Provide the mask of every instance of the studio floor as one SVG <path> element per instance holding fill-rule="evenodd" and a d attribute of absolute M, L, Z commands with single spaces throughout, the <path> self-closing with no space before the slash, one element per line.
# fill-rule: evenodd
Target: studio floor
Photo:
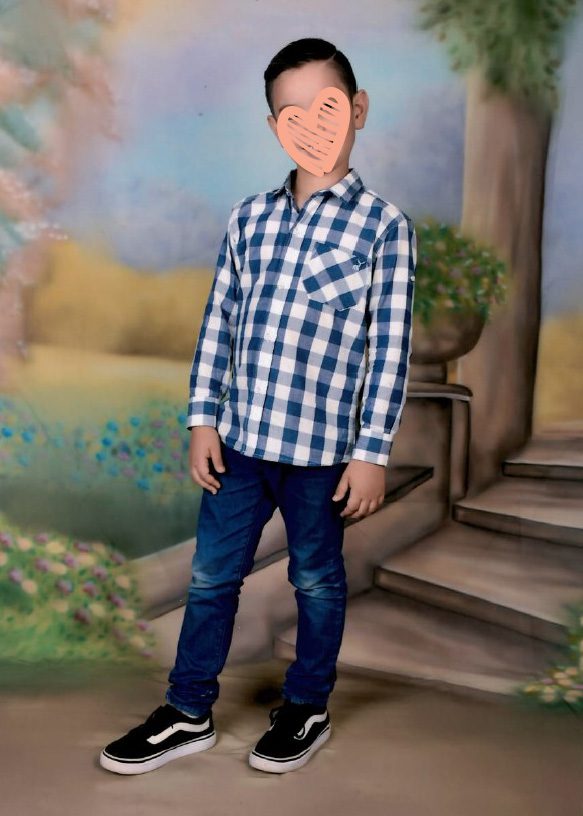
<path fill-rule="evenodd" d="M 279 702 L 279 688 L 287 664 L 279 660 L 260 663 L 227 667 L 220 678 L 221 695 L 213 710 L 218 741 L 211 750 L 174 761 L 156 771 L 132 777 L 108 773 L 97 763 L 100 748 L 142 721 L 163 699 L 167 675 L 157 670 L 146 676 L 126 671 L 99 673 L 81 685 L 60 688 L 58 681 L 25 683 L 19 692 L 3 689 L 0 696 L 2 788 L 3 812 L 27 816 L 169 816 L 197 816 L 329 813 L 339 816 L 469 816 L 583 816 L 583 717 L 464 697 L 433 689 L 340 673 L 329 702 L 333 736 L 304 768 L 285 775 L 266 774 L 248 766 L 248 751 L 268 726 L 268 710 Z"/>

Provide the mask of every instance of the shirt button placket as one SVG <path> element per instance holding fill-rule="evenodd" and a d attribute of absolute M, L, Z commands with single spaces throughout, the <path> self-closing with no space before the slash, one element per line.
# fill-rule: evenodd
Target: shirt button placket
<path fill-rule="evenodd" d="M 269 321 L 264 330 L 264 342 L 258 354 L 257 365 L 258 375 L 255 380 L 254 387 L 254 395 L 249 414 L 249 434 L 258 434 L 269 383 L 269 374 L 273 365 L 274 350 L 285 301 L 274 298 L 271 303 Z M 308 227 L 303 222 L 304 216 L 311 217 L 312 211 L 319 205 L 316 197 L 306 205 L 306 210 L 301 212 L 300 216 L 290 227 L 290 238 L 287 249 L 292 243 L 293 239 L 296 235 L 300 243 Z M 286 257 L 284 253 L 280 270 L 280 275 L 286 266 Z M 278 288 L 285 288 L 283 280 L 278 284 Z M 291 276 L 287 284 L 291 286 Z"/>

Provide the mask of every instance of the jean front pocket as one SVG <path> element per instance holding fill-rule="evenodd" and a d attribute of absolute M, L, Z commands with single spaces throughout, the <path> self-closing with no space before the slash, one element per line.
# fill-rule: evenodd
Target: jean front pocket
<path fill-rule="evenodd" d="M 357 305 L 367 290 L 367 274 L 369 262 L 366 255 L 343 248 L 329 242 L 316 242 L 303 267 L 300 279 L 301 284 L 309 298 L 337 310 L 344 310 Z"/>

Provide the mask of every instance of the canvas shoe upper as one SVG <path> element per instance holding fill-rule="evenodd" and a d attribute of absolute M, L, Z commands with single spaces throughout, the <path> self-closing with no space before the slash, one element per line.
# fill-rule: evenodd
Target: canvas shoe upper
<path fill-rule="evenodd" d="M 252 767 L 269 772 L 282 773 L 302 767 L 327 740 L 331 733 L 330 718 L 326 707 L 309 704 L 297 704 L 286 700 L 283 705 L 273 708 L 269 714 L 271 725 L 255 746 L 249 756 L 249 762 Z"/>
<path fill-rule="evenodd" d="M 212 715 L 212 711 L 201 717 L 194 717 L 183 713 L 168 703 L 159 707 L 141 724 L 133 728 L 125 735 L 109 743 L 100 753 L 100 765 L 107 770 L 123 774 L 138 774 L 153 770 L 172 760 L 185 755 L 206 750 L 215 744 L 216 738 Z"/>

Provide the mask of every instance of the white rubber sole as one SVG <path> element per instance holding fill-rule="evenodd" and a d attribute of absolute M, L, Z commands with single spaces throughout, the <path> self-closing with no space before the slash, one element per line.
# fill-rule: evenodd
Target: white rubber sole
<path fill-rule="evenodd" d="M 204 751 L 214 746 L 217 738 L 215 731 L 208 736 L 176 747 L 144 760 L 135 761 L 129 760 L 119 760 L 110 756 L 103 750 L 99 756 L 100 765 L 105 769 L 119 774 L 132 775 L 145 773 L 156 769 L 175 759 L 188 755 Z"/>
<path fill-rule="evenodd" d="M 283 773 L 295 770 L 305 765 L 316 751 L 331 737 L 331 726 L 329 723 L 327 728 L 323 731 L 310 747 L 301 754 L 291 759 L 283 761 L 263 756 L 253 751 L 249 754 L 249 763 L 251 767 L 264 771 L 272 773 Z"/>

